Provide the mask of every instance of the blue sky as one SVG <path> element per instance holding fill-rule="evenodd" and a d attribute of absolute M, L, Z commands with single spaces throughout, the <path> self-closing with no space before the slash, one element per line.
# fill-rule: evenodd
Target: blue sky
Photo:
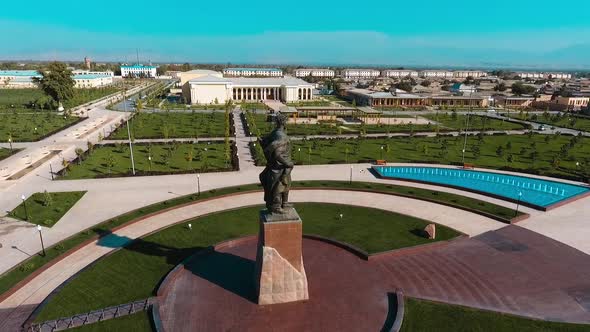
<path fill-rule="evenodd" d="M 288 1 L 179 1 L 173 2 L 142 0 L 86 2 L 63 0 L 57 2 L 33 0 L 27 2 L 7 1 L 0 12 L 0 35 L 0 59 L 79 59 L 87 55 L 97 60 L 112 61 L 132 61 L 135 57 L 135 48 L 140 48 L 141 60 L 185 62 L 281 63 L 350 64 L 417 66 L 425 65 L 448 66 L 508 66 L 590 68 L 590 0 L 572 0 L 561 3 L 546 0 L 446 1 L 423 0 L 419 1 L 310 1 L 306 0 Z"/>

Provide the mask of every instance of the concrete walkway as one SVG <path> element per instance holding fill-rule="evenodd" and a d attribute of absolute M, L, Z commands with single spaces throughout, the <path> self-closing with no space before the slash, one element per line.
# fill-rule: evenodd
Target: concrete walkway
<path fill-rule="evenodd" d="M 503 227 L 507 225 L 491 219 L 465 211 L 423 201 L 382 194 L 345 191 L 325 190 L 296 190 L 291 193 L 292 202 L 317 202 L 332 203 L 361 206 L 396 212 L 431 221 L 444 225 L 473 236 Z M 9 331 L 21 324 L 37 305 L 43 301 L 55 288 L 86 266 L 114 249 L 115 248 L 100 245 L 100 240 L 87 245 L 41 273 L 11 296 L 0 304 L 0 330 Z M 230 209 L 261 204 L 261 193 L 252 193 L 236 196 L 232 196 L 194 204 L 162 213 L 123 228 L 113 233 L 117 237 L 131 240 L 182 221 L 211 213 L 224 211 Z"/>

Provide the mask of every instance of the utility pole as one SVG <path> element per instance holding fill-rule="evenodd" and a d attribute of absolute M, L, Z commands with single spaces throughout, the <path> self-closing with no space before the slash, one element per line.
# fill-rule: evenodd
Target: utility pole
<path fill-rule="evenodd" d="M 462 152 L 462 163 L 465 163 L 465 156 L 467 139 L 467 135 L 469 123 L 469 118 L 472 108 L 472 98 L 473 88 L 470 89 L 469 106 L 469 110 L 466 119 L 466 123 L 464 139 L 464 144 Z"/>
<path fill-rule="evenodd" d="M 127 117 L 126 120 L 126 124 L 128 133 L 128 137 L 130 152 L 130 157 L 132 164 L 132 174 L 135 175 L 135 169 L 133 153 L 131 138 L 130 133 L 129 121 L 129 117 Z M 125 88 L 124 93 L 124 97 L 123 101 L 124 105 L 124 110 L 125 114 L 127 112 L 127 108 L 126 106 L 127 101 L 126 94 L 127 90 Z"/>

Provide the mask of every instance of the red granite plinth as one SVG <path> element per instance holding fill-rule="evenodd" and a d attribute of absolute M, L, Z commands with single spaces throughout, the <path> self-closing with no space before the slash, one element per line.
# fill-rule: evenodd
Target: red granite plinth
<path fill-rule="evenodd" d="M 278 216 L 262 211 L 260 217 L 260 222 L 255 273 L 255 281 L 258 304 L 264 305 L 300 301 L 309 299 L 307 278 L 303 264 L 302 247 L 302 222 L 294 209 L 290 209 L 285 216 Z"/>

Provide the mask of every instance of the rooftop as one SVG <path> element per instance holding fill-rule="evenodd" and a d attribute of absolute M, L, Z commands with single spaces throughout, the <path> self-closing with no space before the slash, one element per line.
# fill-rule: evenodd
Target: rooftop
<path fill-rule="evenodd" d="M 108 76 L 96 74 L 80 74 L 78 75 L 74 75 L 73 78 L 74 80 L 81 79 L 94 79 L 101 78 L 105 78 Z"/>
<path fill-rule="evenodd" d="M 266 71 L 282 71 L 281 69 L 275 68 L 227 68 L 223 70 L 226 71 Z"/>
<path fill-rule="evenodd" d="M 373 98 L 422 98 L 422 97 L 408 92 L 400 89 L 396 89 L 392 92 L 379 92 L 366 89 L 352 89 L 347 92 L 362 95 Z"/>
<path fill-rule="evenodd" d="M 41 75 L 35 70 L 0 70 L 0 76 L 13 76 L 32 77 L 36 77 L 34 76 L 40 77 Z"/>
<path fill-rule="evenodd" d="M 133 65 L 121 65 L 121 68 L 128 68 L 141 69 L 139 68 L 154 69 L 158 67 L 154 66 L 151 66 L 139 64 L 135 64 Z"/>
<path fill-rule="evenodd" d="M 241 77 L 231 78 L 232 77 L 225 78 L 221 78 L 209 75 L 197 78 L 196 78 L 189 81 L 189 83 L 195 84 L 206 83 L 224 83 L 231 84 L 235 86 L 292 86 L 303 85 L 310 86 L 313 85 L 300 79 L 289 76 L 281 77 L 250 78 Z"/>

